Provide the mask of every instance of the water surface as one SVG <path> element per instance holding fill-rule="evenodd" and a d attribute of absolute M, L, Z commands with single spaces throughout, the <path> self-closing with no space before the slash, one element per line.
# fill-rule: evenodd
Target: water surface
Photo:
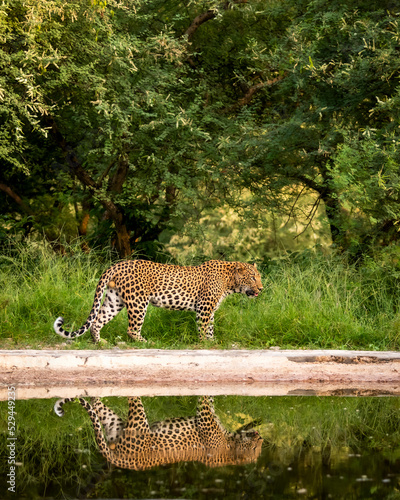
<path fill-rule="evenodd" d="M 127 437 L 139 444 L 148 438 L 148 431 L 143 429 L 143 421 L 161 435 L 145 451 L 131 446 L 130 460 L 121 462 L 100 451 L 102 445 L 95 437 L 95 427 L 87 410 L 76 400 L 63 405 L 64 416 L 60 418 L 53 410 L 56 399 L 16 401 L 13 412 L 7 401 L 0 403 L 1 459 L 0 490 L 3 498 L 208 498 L 248 499 L 253 498 L 400 498 L 400 427 L 399 398 L 309 397 L 261 397 L 219 396 L 214 398 L 188 396 L 178 397 L 135 398 L 135 411 L 126 397 L 101 397 L 101 403 L 84 397 L 92 409 L 97 406 L 111 410 L 117 424 L 108 428 L 103 420 L 102 434 L 107 447 L 120 458 L 126 451 Z M 204 401 L 211 401 L 213 425 L 206 426 L 213 431 L 198 441 L 183 438 L 176 451 L 162 443 L 167 436 L 170 423 L 196 426 L 196 416 L 201 419 Z M 9 490 L 10 459 L 15 461 L 15 493 Z M 217 437 L 226 430 L 231 438 L 221 448 L 221 439 L 213 440 L 212 433 Z M 13 429 L 8 424 L 10 415 L 14 416 L 16 425 L 15 436 L 9 436 Z M 200 436 L 203 428 L 199 424 L 196 435 Z M 141 411 L 146 417 L 137 418 Z M 13 453 L 9 444 L 15 445 Z"/>

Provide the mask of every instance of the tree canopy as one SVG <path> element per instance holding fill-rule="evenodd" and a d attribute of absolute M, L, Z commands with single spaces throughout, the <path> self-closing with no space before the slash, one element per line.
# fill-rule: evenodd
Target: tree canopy
<path fill-rule="evenodd" d="M 270 212 L 290 218 L 300 215 L 310 227 L 321 208 L 335 248 L 360 252 L 372 245 L 389 245 L 398 240 L 399 196 L 400 15 L 394 1 L 380 0 L 349 2 L 338 0 L 235 0 L 230 1 L 114 0 L 23 0 L 5 0 L 0 7 L 0 177 L 1 237 L 17 229 L 23 237 L 35 235 L 57 243 L 61 233 L 72 236 L 80 233 L 86 240 L 114 246 L 123 258 L 139 247 L 150 255 L 161 241 L 198 219 L 203 210 L 230 204 L 245 221 L 250 219 L 261 228 Z"/>

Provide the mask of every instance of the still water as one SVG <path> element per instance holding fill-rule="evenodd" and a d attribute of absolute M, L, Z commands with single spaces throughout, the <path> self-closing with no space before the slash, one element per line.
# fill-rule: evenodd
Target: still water
<path fill-rule="evenodd" d="M 15 401 L 15 407 L 0 401 L 1 460 L 0 498 L 119 498 L 242 499 L 275 498 L 400 499 L 400 398 L 310 397 L 245 397 L 235 396 L 201 397 L 187 396 L 183 397 L 82 398 L 73 400 L 45 400 Z"/>

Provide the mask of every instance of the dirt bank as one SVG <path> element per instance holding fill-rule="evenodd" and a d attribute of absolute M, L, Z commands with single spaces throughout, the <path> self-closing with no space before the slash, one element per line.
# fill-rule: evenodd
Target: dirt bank
<path fill-rule="evenodd" d="M 394 352 L 320 350 L 316 351 L 296 350 L 271 351 L 231 350 L 227 351 L 209 350 L 175 351 L 149 349 L 122 351 L 109 350 L 93 351 L 72 350 L 62 351 L 43 350 L 39 351 L 27 350 L 14 351 L 0 350 L 0 400 L 7 399 L 7 386 L 16 386 L 17 398 L 70 397 L 87 394 L 95 396 L 114 395 L 205 395 L 230 394 L 253 395 L 290 395 L 303 394 L 334 395 L 400 395 L 400 353 Z"/>

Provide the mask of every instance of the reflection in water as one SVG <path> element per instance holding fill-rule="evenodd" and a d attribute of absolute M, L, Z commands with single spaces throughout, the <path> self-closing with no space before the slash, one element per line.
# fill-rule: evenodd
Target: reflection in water
<path fill-rule="evenodd" d="M 226 464 L 231 460 L 236 460 L 235 464 L 222 467 L 209 467 L 200 460 L 216 463 L 217 451 L 198 453 L 194 461 L 177 462 L 140 470 L 126 469 L 112 465 L 99 453 L 94 437 L 92 421 L 79 404 L 56 405 L 59 412 L 65 411 L 66 415 L 62 420 L 50 409 L 54 403 L 47 400 L 17 400 L 15 406 L 17 430 L 16 451 L 16 493 L 7 491 L 10 471 L 6 453 L 9 435 L 7 425 L 8 401 L 0 402 L 0 498 L 10 500 L 25 498 L 32 500 L 59 500 L 67 498 L 180 498 L 202 500 L 257 500 L 262 497 L 283 500 L 303 498 L 400 499 L 400 398 L 310 397 L 261 397 L 221 396 L 215 398 L 216 413 L 227 429 L 233 430 L 256 419 L 257 428 L 263 439 L 261 453 L 255 462 L 239 465 L 239 455 L 225 449 L 220 455 Z M 175 415 L 196 415 L 197 397 L 172 397 L 142 398 L 149 422 L 154 422 Z M 107 429 L 98 416 L 109 449 L 115 451 L 127 420 L 127 398 L 104 397 L 103 402 L 114 410 Z M 159 464 L 178 459 L 175 453 L 155 454 Z M 250 452 L 242 455 L 250 461 L 252 456 Z M 185 451 L 185 460 L 192 459 Z M 151 434 L 149 426 L 146 434 Z"/>
<path fill-rule="evenodd" d="M 100 453 L 112 464 L 124 469 L 144 470 L 155 466 L 181 462 L 201 462 L 209 466 L 240 465 L 255 462 L 260 455 L 263 439 L 250 423 L 235 432 L 228 432 L 222 425 L 214 410 L 212 397 L 199 397 L 196 415 L 191 417 L 183 417 L 168 419 L 149 425 L 141 399 L 132 396 L 129 400 L 129 409 L 127 421 L 125 422 L 97 398 L 89 402 L 82 398 L 77 399 L 86 410 L 93 424 Z M 58 400 L 53 408 L 58 416 L 64 415 L 63 405 L 73 399 L 67 398 Z"/>

